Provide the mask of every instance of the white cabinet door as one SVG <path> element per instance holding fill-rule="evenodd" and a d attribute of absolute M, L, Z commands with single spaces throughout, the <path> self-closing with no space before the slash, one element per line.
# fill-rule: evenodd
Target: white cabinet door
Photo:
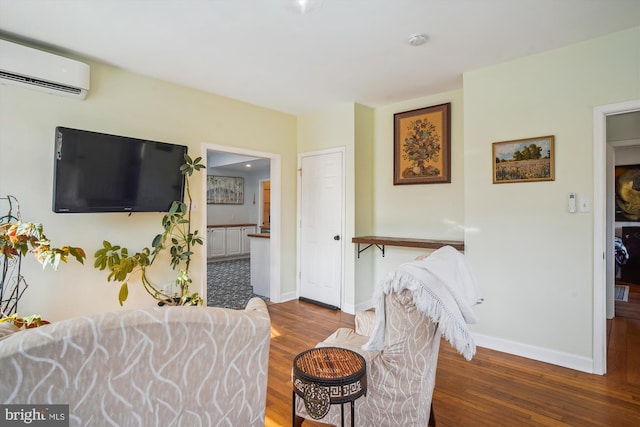
<path fill-rule="evenodd" d="M 214 244 L 213 239 L 213 229 L 208 227 L 206 235 L 207 247 L 207 257 L 212 257 L 213 245 Z"/>
<path fill-rule="evenodd" d="M 251 249 L 251 244 L 250 239 L 247 234 L 254 234 L 255 232 L 255 226 L 244 226 L 246 227 L 242 227 L 242 253 L 244 254 L 248 254 L 251 252 L 250 247 Z"/>
<path fill-rule="evenodd" d="M 242 253 L 242 227 L 230 227 L 226 229 L 226 244 L 227 242 L 226 251 L 226 255 L 230 256 L 233 255 L 238 255 Z"/>
<path fill-rule="evenodd" d="M 207 253 L 208 257 L 226 256 L 226 228 L 209 228 L 207 233 L 208 241 L 208 249 Z"/>

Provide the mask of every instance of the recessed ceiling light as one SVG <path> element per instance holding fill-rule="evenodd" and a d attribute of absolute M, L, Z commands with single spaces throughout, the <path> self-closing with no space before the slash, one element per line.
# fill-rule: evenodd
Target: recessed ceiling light
<path fill-rule="evenodd" d="M 251 168 L 253 166 L 251 164 L 247 164 L 245 165 L 247 168 Z"/>
<path fill-rule="evenodd" d="M 311 13 L 315 11 L 321 7 L 323 0 L 290 0 L 293 7 L 296 11 L 304 15 Z"/>
<path fill-rule="evenodd" d="M 415 33 L 417 34 L 412 34 L 409 38 L 409 44 L 412 46 L 419 46 L 425 43 L 427 39 L 427 35 L 420 33 Z"/>

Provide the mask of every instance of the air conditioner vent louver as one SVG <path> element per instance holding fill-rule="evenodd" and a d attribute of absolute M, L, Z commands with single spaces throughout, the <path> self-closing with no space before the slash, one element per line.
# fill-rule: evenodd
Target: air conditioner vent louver
<path fill-rule="evenodd" d="M 0 77 L 5 79 L 28 84 L 45 88 L 54 89 L 60 91 L 79 95 L 82 91 L 78 88 L 67 86 L 49 82 L 43 80 L 31 78 L 6 72 L 0 71 Z"/>

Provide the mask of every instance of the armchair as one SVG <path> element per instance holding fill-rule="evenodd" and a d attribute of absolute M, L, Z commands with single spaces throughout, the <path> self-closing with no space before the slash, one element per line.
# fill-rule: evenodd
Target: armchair
<path fill-rule="evenodd" d="M 398 293 L 389 294 L 385 298 L 386 331 L 383 351 L 366 351 L 361 348 L 369 339 L 374 323 L 374 311 L 359 312 L 356 316 L 356 331 L 342 327 L 317 346 L 333 346 L 347 348 L 363 355 L 367 365 L 368 387 L 367 395 L 357 400 L 355 404 L 357 426 L 418 426 L 435 425 L 431 411 L 431 400 L 435 382 L 436 368 L 440 342 L 437 325 L 416 309 L 411 292 L 407 290 Z M 339 406 L 333 405 L 326 416 L 318 421 L 334 425 L 340 425 L 341 415 Z M 298 399 L 296 408 L 297 416 L 296 425 L 301 425 L 304 418 L 312 419 L 307 413 L 302 399 Z M 345 424 L 349 426 L 351 415 L 348 410 L 345 414 Z"/>
<path fill-rule="evenodd" d="M 471 307 L 483 300 L 471 271 L 462 254 L 449 246 L 434 252 L 428 257 L 404 264 L 396 271 L 389 274 L 376 293 L 376 311 L 370 310 L 357 313 L 355 319 L 355 330 L 340 328 L 318 345 L 346 348 L 360 353 L 366 361 L 368 390 L 366 396 L 360 397 L 355 403 L 355 419 L 358 426 L 436 426 L 431 404 L 435 381 L 441 334 L 469 361 L 475 353 L 475 345 L 467 329 L 467 323 L 474 323 L 476 319 Z M 341 421 L 340 406 L 334 405 L 324 417 L 318 421 L 338 426 Z M 312 419 L 306 410 L 304 402 L 298 398 L 296 405 L 296 426 L 300 426 L 305 418 Z M 345 424 L 351 420 L 350 410 L 345 412 Z"/>

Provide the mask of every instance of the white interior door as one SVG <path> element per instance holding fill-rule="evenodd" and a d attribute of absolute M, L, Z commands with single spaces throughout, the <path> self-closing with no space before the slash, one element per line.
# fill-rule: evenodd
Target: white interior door
<path fill-rule="evenodd" d="M 320 154 L 304 155 L 300 156 L 300 227 L 299 232 L 300 251 L 299 276 L 300 280 L 299 297 L 338 308 L 341 306 L 343 276 L 343 254 L 344 206 L 343 151 L 333 151 Z"/>

